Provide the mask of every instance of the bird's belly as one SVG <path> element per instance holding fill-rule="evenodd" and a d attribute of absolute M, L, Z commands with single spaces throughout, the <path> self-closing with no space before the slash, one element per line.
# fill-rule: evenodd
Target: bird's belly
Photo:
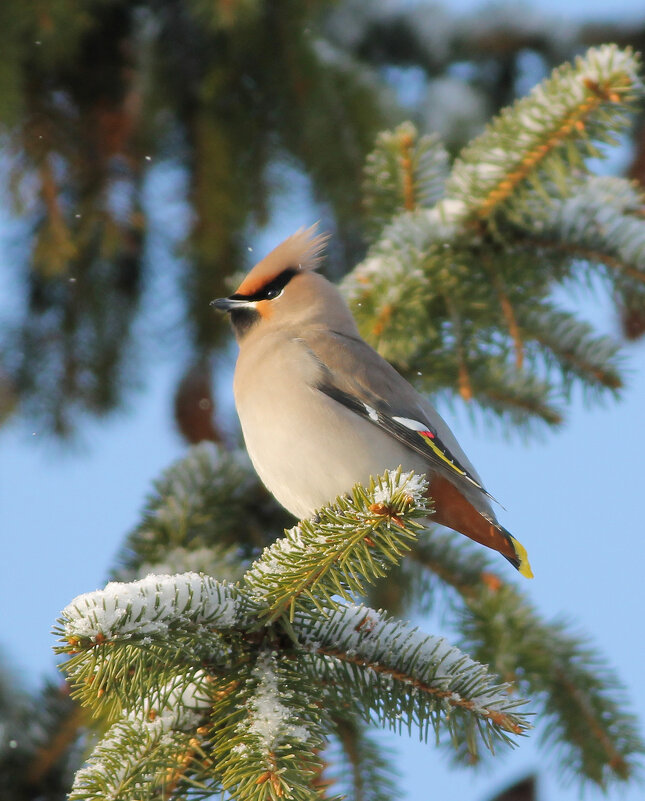
<path fill-rule="evenodd" d="M 297 416 L 290 414 L 278 400 L 266 395 L 259 414 L 257 403 L 248 408 L 238 402 L 238 411 L 247 448 L 254 466 L 264 484 L 282 505 L 298 518 L 310 517 L 317 509 L 351 490 L 355 483 L 368 484 L 369 478 L 402 465 L 404 469 L 425 474 L 427 466 L 423 459 L 378 428 L 311 387 L 305 386 L 291 393 L 291 405 L 301 410 Z"/>

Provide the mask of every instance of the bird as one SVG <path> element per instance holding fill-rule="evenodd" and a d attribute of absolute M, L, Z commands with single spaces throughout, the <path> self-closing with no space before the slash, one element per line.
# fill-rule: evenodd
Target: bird
<path fill-rule="evenodd" d="M 312 518 L 320 508 L 351 491 L 352 487 L 400 466 L 427 477 L 434 506 L 433 520 L 501 553 L 525 578 L 533 577 L 525 548 L 498 522 L 491 504 L 493 499 L 448 426 L 434 407 L 361 337 L 352 314 L 339 289 L 318 272 L 329 236 L 318 232 L 316 224 L 291 234 L 248 272 L 233 295 L 210 302 L 217 310 L 228 313 L 239 348 L 233 383 L 235 403 L 248 453 L 259 477 L 278 502 L 299 519 Z"/>

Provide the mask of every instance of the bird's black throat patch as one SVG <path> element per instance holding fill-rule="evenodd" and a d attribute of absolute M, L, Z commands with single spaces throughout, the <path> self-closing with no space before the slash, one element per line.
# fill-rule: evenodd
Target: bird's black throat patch
<path fill-rule="evenodd" d="M 235 309 L 230 312 L 230 318 L 235 335 L 238 341 L 242 339 L 254 325 L 258 323 L 261 317 L 258 311 L 252 307 L 243 307 Z"/>

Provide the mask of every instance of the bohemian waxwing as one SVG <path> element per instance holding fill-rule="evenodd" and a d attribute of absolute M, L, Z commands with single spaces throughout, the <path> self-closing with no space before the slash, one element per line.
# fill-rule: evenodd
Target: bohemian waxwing
<path fill-rule="evenodd" d="M 533 577 L 525 549 L 497 521 L 480 478 L 437 410 L 361 338 L 352 315 L 338 289 L 316 272 L 327 238 L 312 227 L 288 237 L 249 272 L 233 296 L 212 301 L 215 308 L 229 313 L 240 348 L 234 379 L 235 401 L 249 455 L 260 478 L 277 500 L 299 519 L 307 517 L 353 487 L 398 466 L 426 475 L 435 508 L 433 519 L 503 554 L 525 577 Z"/>

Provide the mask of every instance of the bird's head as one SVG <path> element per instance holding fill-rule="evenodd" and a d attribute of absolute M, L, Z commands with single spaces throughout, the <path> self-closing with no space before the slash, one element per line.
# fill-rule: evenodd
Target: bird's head
<path fill-rule="evenodd" d="M 301 229 L 286 239 L 254 266 L 232 296 L 212 301 L 212 305 L 219 310 L 229 313 L 237 339 L 241 342 L 251 331 L 258 332 L 277 326 L 292 327 L 308 323 L 333 324 L 354 328 L 353 319 L 338 290 L 328 281 L 314 272 L 321 263 L 328 234 L 317 234 L 317 224 L 306 229 Z"/>

